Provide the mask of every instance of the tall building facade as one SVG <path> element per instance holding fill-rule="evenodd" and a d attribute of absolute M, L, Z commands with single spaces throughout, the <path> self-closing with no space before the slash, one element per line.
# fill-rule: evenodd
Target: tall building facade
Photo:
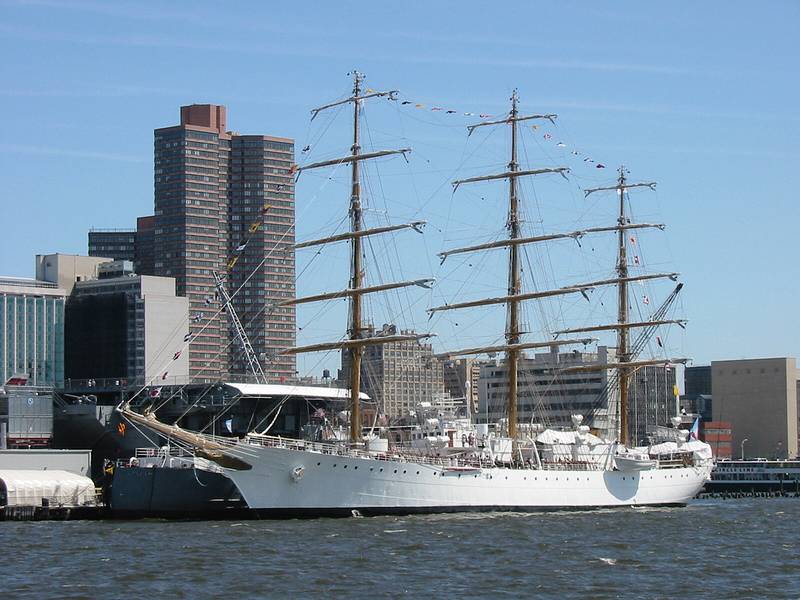
<path fill-rule="evenodd" d="M 154 244 L 155 216 L 151 215 L 137 218 L 137 223 L 134 246 L 134 258 L 135 272 L 140 275 L 155 275 L 155 268 L 154 263 L 155 259 Z"/>
<path fill-rule="evenodd" d="M 177 295 L 188 297 L 194 337 L 189 349 L 190 374 L 194 377 L 215 379 L 225 377 L 228 371 L 227 327 L 218 306 L 212 302 L 215 294 L 214 271 L 224 272 L 228 247 L 228 178 L 231 134 L 226 133 L 226 112 L 223 106 L 202 105 L 181 107 L 181 125 L 155 130 L 154 155 L 155 226 L 154 231 L 154 271 L 156 275 L 175 278 Z"/>
<path fill-rule="evenodd" d="M 277 312 L 266 307 L 269 302 L 294 295 L 294 199 L 291 169 L 294 158 L 293 140 L 263 136 L 242 136 L 228 132 L 225 106 L 193 105 L 181 107 L 181 124 L 155 130 L 155 209 L 153 233 L 153 274 L 176 278 L 177 294 L 188 298 L 193 337 L 189 350 L 190 375 L 202 378 L 225 378 L 230 373 L 244 372 L 240 345 L 232 338 L 226 316 L 220 309 L 214 279 L 215 271 L 224 277 L 236 309 L 256 352 L 269 362 L 265 365 L 271 380 L 282 380 L 295 375 L 294 358 L 280 359 L 278 351 L 295 344 L 295 310 Z M 272 207 L 263 213 L 266 203 Z"/>
<path fill-rule="evenodd" d="M 15 375 L 25 375 L 31 385 L 48 386 L 61 385 L 64 379 L 64 316 L 66 291 L 52 282 L 18 278 L 0 278 L 0 386 Z"/>
<path fill-rule="evenodd" d="M 435 403 L 444 397 L 444 386 L 442 362 L 433 356 L 432 346 L 415 340 L 365 346 L 361 372 L 362 390 L 375 402 L 380 412 L 392 418 L 408 415 L 410 411 L 415 410 L 421 402 Z M 340 380 L 348 382 L 351 362 L 350 353 L 343 351 Z M 384 325 L 382 331 L 377 331 L 372 328 L 368 329 L 366 336 L 395 334 L 397 331 L 394 325 Z M 413 331 L 402 330 L 401 334 L 413 334 Z"/>
<path fill-rule="evenodd" d="M 236 293 L 233 299 L 234 308 L 245 327 L 256 354 L 262 357 L 262 365 L 268 378 L 277 383 L 295 378 L 295 355 L 281 355 L 281 350 L 295 345 L 295 306 L 279 307 L 269 306 L 272 301 L 295 297 L 294 228 L 294 181 L 291 172 L 294 157 L 293 142 L 288 139 L 256 135 L 234 136 L 231 141 L 229 195 L 230 201 L 229 254 L 238 258 L 228 271 L 228 289 L 231 294 Z M 247 373 L 247 364 L 240 347 L 234 342 L 230 354 L 230 369 L 232 373 Z"/>

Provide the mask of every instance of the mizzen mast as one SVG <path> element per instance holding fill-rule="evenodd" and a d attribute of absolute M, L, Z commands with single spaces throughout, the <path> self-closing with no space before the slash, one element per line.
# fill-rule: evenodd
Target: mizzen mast
<path fill-rule="evenodd" d="M 618 379 L 619 415 L 619 442 L 626 446 L 628 442 L 628 397 L 630 380 L 635 368 L 661 363 L 665 361 L 645 361 L 641 363 L 633 363 L 629 346 L 630 328 L 644 324 L 629 324 L 629 304 L 628 283 L 635 278 L 629 277 L 626 236 L 626 229 L 629 229 L 625 209 L 625 194 L 627 189 L 643 187 L 655 190 L 656 182 L 627 183 L 625 167 L 620 165 L 617 186 L 589 189 L 585 190 L 586 197 L 595 192 L 616 190 L 619 200 L 618 226 L 610 229 L 618 229 L 617 274 L 618 302 L 617 329 L 617 363 L 612 366 L 617 367 Z M 673 280 L 677 278 L 677 274 L 671 274 Z M 610 364 L 603 368 L 610 368 Z"/>

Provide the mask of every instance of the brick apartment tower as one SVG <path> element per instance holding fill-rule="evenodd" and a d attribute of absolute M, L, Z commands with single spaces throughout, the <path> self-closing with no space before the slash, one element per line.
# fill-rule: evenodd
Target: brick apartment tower
<path fill-rule="evenodd" d="M 262 361 L 270 381 L 279 382 L 295 376 L 295 357 L 276 357 L 276 351 L 295 344 L 295 309 L 275 309 L 268 306 L 271 301 L 294 296 L 294 187 L 290 169 L 294 159 L 294 140 L 257 135 L 240 136 L 226 130 L 226 107 L 215 105 L 181 106 L 181 124 L 155 130 L 155 219 L 153 239 L 155 274 L 176 277 L 177 294 L 188 296 L 191 318 L 202 317 L 190 327 L 195 336 L 189 348 L 190 377 L 204 379 L 234 378 L 246 373 L 240 345 L 233 340 L 226 314 L 218 312 L 213 272 L 227 273 L 227 264 L 236 247 L 248 238 L 250 225 L 261 219 L 263 223 L 251 238 L 228 277 L 227 286 L 235 307 L 257 354 L 266 357 Z M 260 213 L 265 203 L 272 207 L 264 216 Z"/>

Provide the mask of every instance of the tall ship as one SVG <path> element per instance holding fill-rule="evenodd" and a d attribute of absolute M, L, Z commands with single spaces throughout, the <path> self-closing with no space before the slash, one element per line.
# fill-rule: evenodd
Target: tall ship
<path fill-rule="evenodd" d="M 453 181 L 454 189 L 479 181 L 506 181 L 509 188 L 505 239 L 449 250 L 439 256 L 502 250 L 508 253 L 506 295 L 431 307 L 429 314 L 480 307 L 506 306 L 505 343 L 444 352 L 445 356 L 501 355 L 507 378 L 506 414 L 491 430 L 488 423 L 480 424 L 456 452 L 427 452 L 389 444 L 386 439 L 366 434 L 362 421 L 361 366 L 365 350 L 370 345 L 426 339 L 434 334 L 406 331 L 369 335 L 363 315 L 364 296 L 389 290 L 433 284 L 431 278 L 366 285 L 362 243 L 370 236 L 421 228 L 423 221 L 364 228 L 360 168 L 363 161 L 411 152 L 411 148 L 362 152 L 360 139 L 363 104 L 372 98 L 393 98 L 397 92 L 363 89 L 363 75 L 355 72 L 350 96 L 313 110 L 312 118 L 322 111 L 347 104 L 353 108 L 352 150 L 346 156 L 298 167 L 297 172 L 346 165 L 350 166 L 349 232 L 296 244 L 297 248 L 342 242 L 350 243 L 350 283 L 344 290 L 285 301 L 295 304 L 345 298 L 349 301 L 347 339 L 292 348 L 292 353 L 340 350 L 349 359 L 349 439 L 330 443 L 273 436 L 266 431 L 251 432 L 241 438 L 224 438 L 193 432 L 159 422 L 153 414 L 135 412 L 127 403 L 118 407 L 123 418 L 192 449 L 195 455 L 214 462 L 235 485 L 249 508 L 264 517 L 335 516 L 479 511 L 528 511 L 611 507 L 684 505 L 700 491 L 714 466 L 710 447 L 676 427 L 665 432 L 665 438 L 641 447 L 629 441 L 628 390 L 633 373 L 644 366 L 679 364 L 687 359 L 643 359 L 640 346 L 630 332 L 683 323 L 657 312 L 642 321 L 630 319 L 629 284 L 654 279 L 677 279 L 677 273 L 629 274 L 628 239 L 630 230 L 663 226 L 629 221 L 625 206 L 630 190 L 655 187 L 654 182 L 630 183 L 623 167 L 613 186 L 585 190 L 585 194 L 616 193 L 620 205 L 617 222 L 609 226 L 537 236 L 523 235 L 518 182 L 525 177 L 568 175 L 567 167 L 522 168 L 518 161 L 518 131 L 521 122 L 556 119 L 552 114 L 521 115 L 515 90 L 509 112 L 498 120 L 485 120 L 468 128 L 469 133 L 480 127 L 509 127 L 511 142 L 507 167 L 503 172 Z M 532 422 L 518 422 L 519 364 L 526 350 L 584 345 L 596 341 L 586 335 L 602 331 L 616 332 L 617 346 L 613 359 L 601 364 L 562 367 L 553 376 L 592 369 L 614 372 L 615 394 L 604 430 L 590 428 L 581 414 L 572 415 L 570 427 L 554 430 Z M 530 291 L 523 289 L 521 255 L 523 247 L 603 233 L 617 235 L 616 277 L 553 289 Z M 617 289 L 617 319 L 613 323 L 553 331 L 553 339 L 528 341 L 519 316 L 523 303 L 565 296 L 585 296 L 604 285 Z"/>

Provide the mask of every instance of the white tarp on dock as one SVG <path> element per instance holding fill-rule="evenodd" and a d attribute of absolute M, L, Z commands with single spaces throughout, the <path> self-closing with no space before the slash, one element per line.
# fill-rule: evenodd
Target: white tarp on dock
<path fill-rule="evenodd" d="M 15 506 L 42 506 L 42 500 L 46 498 L 51 507 L 68 507 L 91 506 L 95 505 L 95 487 L 93 482 L 90 478 L 61 470 L 0 470 L 0 500 L 5 499 L 0 505 Z"/>

